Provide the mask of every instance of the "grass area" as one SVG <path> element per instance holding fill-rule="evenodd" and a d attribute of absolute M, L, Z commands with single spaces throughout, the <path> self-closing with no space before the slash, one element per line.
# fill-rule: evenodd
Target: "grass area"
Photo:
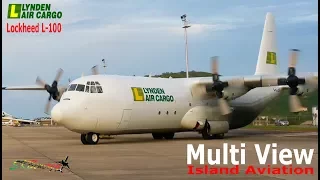
<path fill-rule="evenodd" d="M 270 105 L 259 115 L 264 116 L 302 116 L 306 117 L 307 116 L 311 116 L 312 118 L 312 107 L 317 106 L 318 104 L 318 91 L 313 92 L 303 97 L 300 97 L 300 98 L 302 105 L 308 108 L 308 111 L 299 113 L 298 114 L 290 113 L 288 103 L 289 94 L 288 91 L 284 91 L 282 95 L 280 95 L 277 99 L 270 103 Z"/>
<path fill-rule="evenodd" d="M 151 77 L 155 77 L 168 78 L 170 77 L 175 78 L 185 78 L 186 76 L 186 72 L 184 71 L 180 71 L 182 72 L 167 72 L 163 73 L 160 75 L 154 75 Z M 212 74 L 207 72 L 193 71 L 189 71 L 189 77 L 208 77 L 212 76 Z M 150 75 L 145 75 L 145 77 L 147 77 Z"/>
<path fill-rule="evenodd" d="M 259 126 L 249 125 L 245 127 L 242 128 L 245 129 L 256 129 L 267 130 L 276 131 L 293 132 L 317 132 L 318 130 L 318 128 L 313 126 L 306 126 L 298 125 L 280 126 L 276 126 L 272 125 L 266 126 Z"/>
<path fill-rule="evenodd" d="M 288 91 L 284 91 L 279 97 L 270 103 L 267 107 L 260 115 L 261 116 L 269 116 L 269 118 L 274 117 L 278 117 L 281 119 L 285 119 L 289 121 L 290 125 L 299 125 L 305 122 L 306 121 L 311 120 L 313 119 L 312 112 L 312 107 L 317 106 L 318 104 L 318 91 L 316 91 L 306 95 L 307 96 L 300 97 L 301 102 L 303 106 L 308 108 L 308 112 L 292 113 L 289 110 L 288 100 L 289 98 Z"/>

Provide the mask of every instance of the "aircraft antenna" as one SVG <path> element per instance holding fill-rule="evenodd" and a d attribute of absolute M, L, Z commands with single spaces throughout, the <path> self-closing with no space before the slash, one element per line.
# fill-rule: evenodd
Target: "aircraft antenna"
<path fill-rule="evenodd" d="M 189 71 L 188 56 L 188 48 L 187 33 L 187 28 L 191 27 L 188 23 L 186 14 L 185 14 L 181 16 L 181 19 L 183 23 L 183 27 L 181 28 L 184 28 L 185 40 L 185 50 L 186 66 L 186 77 L 189 78 Z"/>
<path fill-rule="evenodd" d="M 106 66 L 107 68 L 105 59 L 102 59 L 103 65 L 104 71 L 105 69 L 105 75 L 106 73 Z"/>

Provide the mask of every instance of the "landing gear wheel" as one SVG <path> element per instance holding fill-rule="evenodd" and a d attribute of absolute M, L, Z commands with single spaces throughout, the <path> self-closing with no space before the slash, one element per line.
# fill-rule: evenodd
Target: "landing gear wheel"
<path fill-rule="evenodd" d="M 86 139 L 86 134 L 81 134 L 81 141 L 84 145 L 88 144 L 87 140 Z"/>
<path fill-rule="evenodd" d="M 153 138 L 157 140 L 164 138 L 163 137 L 163 135 L 159 133 L 152 133 Z"/>
<path fill-rule="evenodd" d="M 175 138 L 174 137 L 174 134 L 176 133 L 166 133 L 162 135 L 164 136 L 163 137 L 168 140 L 171 139 Z"/>
<path fill-rule="evenodd" d="M 205 125 L 201 133 L 202 133 L 202 136 L 204 140 L 214 139 L 213 138 L 213 137 L 210 133 L 210 126 L 208 122 L 206 120 Z"/>
<path fill-rule="evenodd" d="M 88 143 L 89 144 L 97 144 L 99 140 L 99 134 L 93 133 L 91 132 L 86 135 L 86 140 Z"/>

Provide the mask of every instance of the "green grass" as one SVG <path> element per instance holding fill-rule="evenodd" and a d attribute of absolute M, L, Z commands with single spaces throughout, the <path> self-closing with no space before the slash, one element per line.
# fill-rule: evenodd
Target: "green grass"
<path fill-rule="evenodd" d="M 163 73 L 160 75 L 155 75 L 151 77 L 154 77 L 169 78 L 171 76 L 173 78 L 186 78 L 186 72 L 184 71 L 180 71 L 182 72 L 167 72 Z M 189 71 L 189 77 L 208 77 L 212 76 L 212 74 L 207 72 L 191 71 Z M 145 75 L 145 77 L 147 77 L 150 75 Z"/>
<path fill-rule="evenodd" d="M 270 104 L 261 114 L 263 116 L 310 116 L 311 118 L 307 119 L 309 120 L 312 120 L 312 108 L 313 107 L 318 105 L 318 91 L 313 92 L 303 97 L 300 97 L 300 98 L 302 105 L 308 108 L 308 111 L 306 112 L 302 112 L 298 114 L 294 114 L 289 112 L 288 99 L 289 98 L 288 91 L 284 91 L 282 95 L 272 102 Z"/>
<path fill-rule="evenodd" d="M 276 126 L 272 125 L 266 126 L 259 126 L 249 125 L 241 129 L 256 129 L 265 130 L 276 131 L 293 132 L 317 132 L 318 130 L 318 128 L 314 126 L 303 126 L 299 125 L 281 126 Z"/>

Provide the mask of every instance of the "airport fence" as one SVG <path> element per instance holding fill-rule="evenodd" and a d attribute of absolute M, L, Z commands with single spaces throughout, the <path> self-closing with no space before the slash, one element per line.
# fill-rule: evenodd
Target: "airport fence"
<path fill-rule="evenodd" d="M 305 123 L 307 125 L 312 125 L 313 116 L 311 115 L 301 115 L 297 116 L 258 116 L 252 123 L 252 125 L 258 126 L 262 126 L 275 125 L 275 121 L 278 120 L 287 120 L 289 123 L 289 125 L 300 125 Z"/>

